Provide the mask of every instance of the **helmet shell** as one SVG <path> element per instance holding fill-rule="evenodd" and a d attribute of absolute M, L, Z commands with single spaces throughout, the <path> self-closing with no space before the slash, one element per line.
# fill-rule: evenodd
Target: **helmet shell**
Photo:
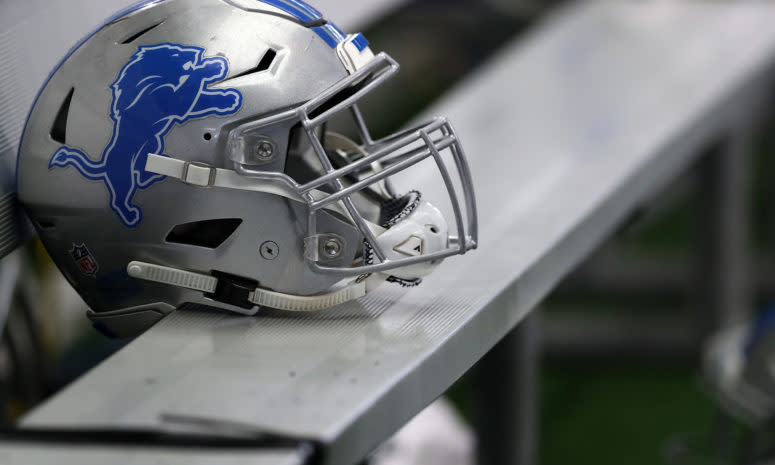
<path fill-rule="evenodd" d="M 19 196 L 54 261 L 94 311 L 107 311 L 162 302 L 175 308 L 186 302 L 212 304 L 203 293 L 130 278 L 125 269 L 131 260 L 168 264 L 201 272 L 220 271 L 256 280 L 265 288 L 301 295 L 321 292 L 334 284 L 338 278 L 312 273 L 304 262 L 301 222 L 306 221 L 306 206 L 274 195 L 235 190 L 195 187 L 170 179 L 156 179 L 143 172 L 145 155 L 160 149 L 178 159 L 228 168 L 224 155 L 227 131 L 240 123 L 289 109 L 312 98 L 348 75 L 332 46 L 298 18 L 265 3 L 228 0 L 166 0 L 147 2 L 112 19 L 78 45 L 51 75 L 32 108 L 21 142 L 17 175 Z M 176 226 L 211 220 L 232 220 L 239 225 L 217 248 L 169 241 Z M 337 217 L 321 211 L 319 222 L 354 244 L 359 242 L 355 229 Z M 271 260 L 262 256 L 260 245 L 270 242 L 276 244 L 277 256 Z M 275 161 L 282 171 L 286 153 L 285 149 Z M 276 135 L 280 146 L 287 143 L 288 133 Z M 353 259 L 353 251 L 341 257 L 342 264 Z"/>

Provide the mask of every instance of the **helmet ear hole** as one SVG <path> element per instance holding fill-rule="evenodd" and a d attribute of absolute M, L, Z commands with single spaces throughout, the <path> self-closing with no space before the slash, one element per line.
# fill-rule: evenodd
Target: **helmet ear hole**
<path fill-rule="evenodd" d="M 170 243 L 175 243 L 209 248 L 215 249 L 222 245 L 235 231 L 239 227 L 243 220 L 235 218 L 233 219 L 223 219 L 209 220 L 180 224 L 176 226 L 170 231 L 165 240 Z"/>

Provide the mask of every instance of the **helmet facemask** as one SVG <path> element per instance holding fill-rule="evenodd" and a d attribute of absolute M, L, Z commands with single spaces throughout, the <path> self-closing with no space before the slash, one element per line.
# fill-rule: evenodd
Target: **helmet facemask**
<path fill-rule="evenodd" d="M 420 278 L 443 259 L 475 248 L 477 231 L 475 202 L 470 173 L 460 144 L 450 124 L 444 118 L 437 118 L 373 141 L 357 103 L 395 73 L 399 66 L 387 55 L 379 54 L 367 64 L 317 97 L 289 111 L 241 125 L 230 132 L 227 143 L 228 157 L 233 163 L 235 171 L 258 182 L 283 180 L 309 208 L 305 237 L 305 259 L 315 272 L 345 277 L 391 271 L 407 282 Z M 425 160 L 433 160 L 445 188 L 452 219 L 450 228 L 439 209 L 423 199 L 418 189 L 399 191 L 392 181 L 408 170 L 416 169 Z M 324 209 L 342 215 L 357 228 L 365 241 L 358 262 L 348 266 L 330 266 L 325 262 L 348 244 L 340 244 L 335 234 L 317 229 L 316 213 Z M 263 140 L 270 126 L 287 126 L 289 121 L 298 122 L 290 138 L 289 152 L 284 173 L 262 171 L 260 164 L 244 163 L 251 158 L 250 150 Z M 331 120 L 348 118 L 353 122 L 358 141 L 327 129 Z"/>

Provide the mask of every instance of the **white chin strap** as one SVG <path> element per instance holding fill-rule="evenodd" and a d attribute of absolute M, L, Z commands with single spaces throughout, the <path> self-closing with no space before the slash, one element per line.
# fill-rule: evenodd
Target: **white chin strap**
<path fill-rule="evenodd" d="M 376 282 L 370 278 L 361 280 L 355 280 L 332 292 L 320 295 L 310 296 L 299 296 L 270 291 L 258 287 L 249 294 L 248 301 L 256 305 L 251 309 L 228 305 L 228 310 L 247 315 L 255 315 L 261 306 L 289 311 L 302 312 L 317 311 L 341 304 L 362 297 L 370 290 L 382 281 Z M 127 271 L 130 276 L 135 278 L 202 292 L 206 294 L 212 294 L 216 292 L 219 278 L 213 276 L 139 261 L 133 261 L 128 264 Z M 217 305 L 224 305 L 220 301 Z"/>
<path fill-rule="evenodd" d="M 240 174 L 232 170 L 214 167 L 201 163 L 184 161 L 170 157 L 149 153 L 145 169 L 146 171 L 176 179 L 190 185 L 198 187 L 218 187 L 266 193 L 277 195 L 299 202 L 305 202 L 296 192 L 283 182 L 262 179 L 260 182 Z"/>

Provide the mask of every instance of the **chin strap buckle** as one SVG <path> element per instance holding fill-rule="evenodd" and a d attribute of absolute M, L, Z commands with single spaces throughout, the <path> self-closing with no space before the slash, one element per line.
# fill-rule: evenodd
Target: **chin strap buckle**
<path fill-rule="evenodd" d="M 205 295 L 214 300 L 234 306 L 247 309 L 251 309 L 258 305 L 250 300 L 250 296 L 258 287 L 257 281 L 220 272 L 213 271 L 213 276 L 218 279 L 214 292 Z"/>
<path fill-rule="evenodd" d="M 187 161 L 183 163 L 181 178 L 182 182 L 200 187 L 212 187 L 215 183 L 216 176 L 217 172 L 215 167 L 199 162 L 193 162 Z"/>

